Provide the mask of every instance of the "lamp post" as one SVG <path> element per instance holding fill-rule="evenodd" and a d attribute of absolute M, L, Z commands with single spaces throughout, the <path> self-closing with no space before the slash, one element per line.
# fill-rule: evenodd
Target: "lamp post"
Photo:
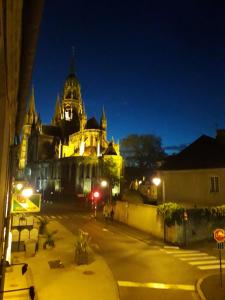
<path fill-rule="evenodd" d="M 161 185 L 161 182 L 162 184 L 162 201 L 165 202 L 164 195 L 164 182 L 163 184 L 161 178 L 156 176 L 152 178 L 152 182 L 157 188 L 157 199 L 158 197 L 158 186 Z M 164 242 L 166 242 L 166 227 L 165 218 L 163 221 L 164 237 Z"/>
<path fill-rule="evenodd" d="M 111 204 L 112 200 L 112 190 L 110 182 L 110 179 L 109 181 L 103 180 L 101 182 L 101 186 L 104 188 L 108 187 L 108 202 L 107 200 L 108 204 Z"/>

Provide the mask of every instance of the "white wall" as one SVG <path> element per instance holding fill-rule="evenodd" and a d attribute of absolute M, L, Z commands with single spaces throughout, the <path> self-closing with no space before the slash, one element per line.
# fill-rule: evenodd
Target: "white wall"
<path fill-rule="evenodd" d="M 126 202 L 117 201 L 115 207 L 115 214 L 114 216 L 115 220 L 119 221 L 133 227 L 148 233 L 159 239 L 164 239 L 164 223 L 161 217 L 157 216 L 157 206 L 154 206 L 142 204 L 133 204 Z M 166 227 L 165 236 L 165 240 L 172 243 L 181 245 L 187 243 L 191 243 L 196 241 L 200 241 L 212 238 L 214 229 L 223 225 L 219 224 L 214 224 L 204 219 L 200 220 L 197 220 L 197 223 L 190 220 L 187 221 L 185 226 L 181 225 L 182 226 L 177 225 L 169 227 Z"/>

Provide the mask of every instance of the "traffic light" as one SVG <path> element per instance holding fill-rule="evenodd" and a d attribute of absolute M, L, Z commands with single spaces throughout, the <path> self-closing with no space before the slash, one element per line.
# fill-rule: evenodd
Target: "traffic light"
<path fill-rule="evenodd" d="M 99 191 L 93 191 L 93 195 L 94 199 L 99 199 L 100 195 Z"/>
<path fill-rule="evenodd" d="M 29 289 L 29 295 L 31 300 L 34 300 L 35 294 L 34 286 L 30 286 Z"/>
<path fill-rule="evenodd" d="M 29 265 L 25 263 L 22 267 L 22 275 L 23 275 L 27 272 L 28 266 Z"/>

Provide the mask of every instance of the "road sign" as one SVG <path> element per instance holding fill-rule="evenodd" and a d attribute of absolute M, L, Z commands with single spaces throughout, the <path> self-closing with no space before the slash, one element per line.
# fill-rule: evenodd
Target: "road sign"
<path fill-rule="evenodd" d="M 34 194 L 28 197 L 22 197 L 21 195 L 14 193 L 12 196 L 12 202 L 11 213 L 23 213 L 38 212 L 40 211 L 41 203 L 41 194 Z"/>
<path fill-rule="evenodd" d="M 217 242 L 217 249 L 221 249 L 219 250 L 224 249 L 224 243 L 222 242 Z"/>
<path fill-rule="evenodd" d="M 215 229 L 213 233 L 214 235 L 214 239 L 219 243 L 224 242 L 225 240 L 225 233 L 224 229 L 218 228 L 216 230 Z"/>

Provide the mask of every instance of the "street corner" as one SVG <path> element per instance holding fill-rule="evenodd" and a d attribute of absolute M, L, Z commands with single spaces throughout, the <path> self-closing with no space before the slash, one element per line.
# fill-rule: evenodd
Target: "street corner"
<path fill-rule="evenodd" d="M 198 294 L 201 300 L 216 300 L 214 299 L 220 300 L 224 300 L 225 298 L 225 278 L 221 277 L 219 273 L 213 274 L 205 275 L 197 281 L 196 288 Z"/>

